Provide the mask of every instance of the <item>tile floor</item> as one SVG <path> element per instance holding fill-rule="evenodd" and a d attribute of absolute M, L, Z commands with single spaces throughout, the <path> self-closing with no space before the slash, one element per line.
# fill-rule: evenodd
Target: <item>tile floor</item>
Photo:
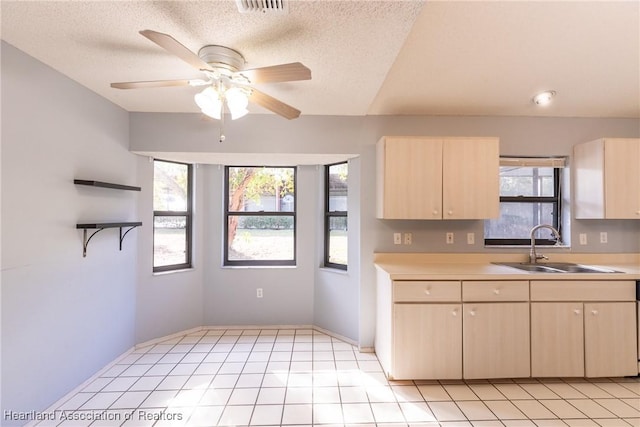
<path fill-rule="evenodd" d="M 70 396 L 56 409 L 56 419 L 41 422 L 38 426 L 206 426 L 327 425 L 488 427 L 499 426 L 569 426 L 578 427 L 601 426 L 640 426 L 640 378 L 601 379 L 593 381 L 578 379 L 480 381 L 476 382 L 448 381 L 387 381 L 374 354 L 361 353 L 351 345 L 311 329 L 205 330 L 139 349 L 126 356 L 79 392 Z"/>

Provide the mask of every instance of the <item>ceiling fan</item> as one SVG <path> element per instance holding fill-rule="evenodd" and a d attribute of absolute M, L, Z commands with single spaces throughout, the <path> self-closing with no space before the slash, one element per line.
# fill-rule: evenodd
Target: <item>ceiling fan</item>
<path fill-rule="evenodd" d="M 288 119 L 295 119 L 301 114 L 299 110 L 254 88 L 251 84 L 311 80 L 311 71 L 305 66 L 298 62 L 245 70 L 241 69 L 245 63 L 243 56 L 235 50 L 222 46 L 212 45 L 204 46 L 196 55 L 170 35 L 150 30 L 145 30 L 138 32 L 142 35 L 205 74 L 205 79 L 144 81 L 111 83 L 111 87 L 119 89 L 128 89 L 181 86 L 206 86 L 203 91 L 195 95 L 195 101 L 205 115 L 218 119 L 223 117 L 225 103 L 230 112 L 233 120 L 248 114 L 247 103 L 252 102 Z"/>

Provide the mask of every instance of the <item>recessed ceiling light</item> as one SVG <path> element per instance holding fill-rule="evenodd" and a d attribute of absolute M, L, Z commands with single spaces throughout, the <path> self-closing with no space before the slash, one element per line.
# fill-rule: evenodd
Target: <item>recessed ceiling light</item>
<path fill-rule="evenodd" d="M 550 104 L 553 98 L 556 94 L 556 92 L 554 91 L 545 91 L 534 96 L 532 100 L 536 105 L 546 105 Z"/>

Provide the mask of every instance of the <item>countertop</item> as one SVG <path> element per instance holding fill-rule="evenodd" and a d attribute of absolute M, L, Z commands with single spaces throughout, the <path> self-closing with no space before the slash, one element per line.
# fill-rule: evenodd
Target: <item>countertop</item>
<path fill-rule="evenodd" d="M 640 280 L 640 254 L 561 254 L 551 255 L 549 262 L 568 262 L 606 268 L 618 271 L 620 273 L 546 273 L 522 271 L 512 267 L 493 264 L 493 262 L 527 262 L 527 255 L 518 254 L 450 254 L 398 253 L 376 253 L 374 259 L 376 267 L 389 275 L 391 280 L 586 280 Z"/>

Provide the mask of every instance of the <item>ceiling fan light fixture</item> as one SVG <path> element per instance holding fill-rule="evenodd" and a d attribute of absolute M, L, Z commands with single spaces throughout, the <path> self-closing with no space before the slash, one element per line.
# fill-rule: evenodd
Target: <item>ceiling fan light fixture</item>
<path fill-rule="evenodd" d="M 218 92 L 211 86 L 209 86 L 202 91 L 194 96 L 194 100 L 203 113 L 213 118 L 217 119 L 221 119 L 222 104 L 222 100 Z"/>
<path fill-rule="evenodd" d="M 533 97 L 532 101 L 537 105 L 543 106 L 548 105 L 552 102 L 553 99 L 556 94 L 556 92 L 552 90 L 548 91 L 542 92 Z"/>
<path fill-rule="evenodd" d="M 249 100 L 246 91 L 240 88 L 236 87 L 232 87 L 225 92 L 225 96 L 227 105 L 231 114 L 232 120 L 245 116 L 249 112 L 247 108 Z"/>

